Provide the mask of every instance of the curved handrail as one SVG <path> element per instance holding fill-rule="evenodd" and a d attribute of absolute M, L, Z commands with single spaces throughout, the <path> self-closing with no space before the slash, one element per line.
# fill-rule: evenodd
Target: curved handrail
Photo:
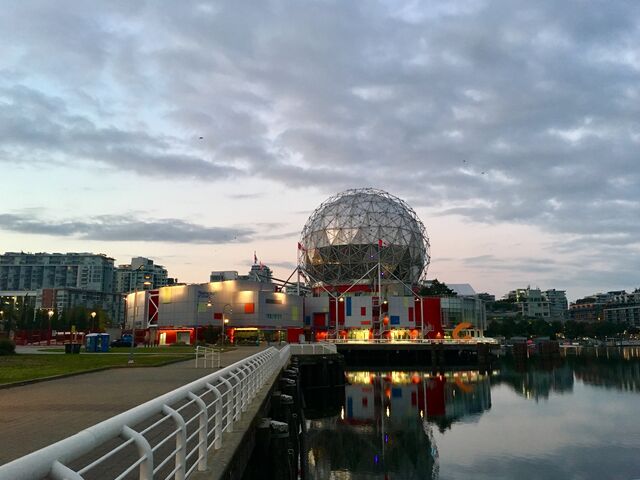
<path fill-rule="evenodd" d="M 115 457 L 112 451 L 85 467 L 76 471 L 69 468 L 69 464 L 90 453 L 108 441 L 125 436 L 139 446 L 138 452 L 144 452 L 146 448 L 139 448 L 145 443 L 144 434 L 135 430 L 137 425 L 159 414 L 172 419 L 186 415 L 182 407 L 170 408 L 185 401 L 201 406 L 197 398 L 202 399 L 212 392 L 208 386 L 216 386 L 224 391 L 223 396 L 227 397 L 228 385 L 232 385 L 233 391 L 228 402 L 215 400 L 207 405 L 208 409 L 197 408 L 195 416 L 205 418 L 204 436 L 207 434 L 207 426 L 217 419 L 226 418 L 225 426 L 213 425 L 212 431 L 223 432 L 231 429 L 233 422 L 239 418 L 241 405 L 246 405 L 276 372 L 284 366 L 290 357 L 290 350 L 288 346 L 279 351 L 272 347 L 258 353 L 106 420 L 58 442 L 8 463 L 0 467 L 0 479 L 29 480 L 50 476 L 55 479 L 69 478 L 74 480 L 83 478 L 80 473 L 96 467 Z M 147 454 L 141 454 L 134 464 L 126 467 L 140 470 L 139 479 L 153 479 L 156 471 L 149 471 L 149 465 L 154 465 L 147 448 Z M 181 473 L 176 471 L 175 478 L 184 478 L 195 469 L 202 470 L 206 469 L 206 456 L 199 450 L 190 463 L 190 469 L 187 473 L 187 462 L 182 462 Z M 247 371 L 247 375 L 239 381 L 235 372 L 239 370 Z M 208 447 L 219 448 L 221 442 L 219 438 Z M 182 425 L 189 422 L 192 418 L 183 418 Z M 176 428 L 172 428 L 169 436 L 173 436 Z M 238 414 L 229 416 L 229 410 Z M 174 455 L 184 455 L 181 450 Z M 186 455 L 188 459 L 192 452 L 188 451 Z M 252 384 L 256 388 L 247 388 Z"/>

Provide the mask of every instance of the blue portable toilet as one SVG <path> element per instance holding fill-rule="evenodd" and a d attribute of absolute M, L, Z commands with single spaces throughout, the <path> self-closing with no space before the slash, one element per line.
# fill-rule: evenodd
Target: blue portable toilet
<path fill-rule="evenodd" d="M 91 333 L 93 334 L 87 334 L 85 337 L 85 348 L 86 352 L 95 352 L 99 351 L 98 348 L 99 334 Z"/>
<path fill-rule="evenodd" d="M 101 352 L 107 352 L 109 351 L 110 343 L 110 335 L 107 333 L 102 333 L 98 334 L 99 338 L 100 341 L 97 347 L 96 351 Z"/>

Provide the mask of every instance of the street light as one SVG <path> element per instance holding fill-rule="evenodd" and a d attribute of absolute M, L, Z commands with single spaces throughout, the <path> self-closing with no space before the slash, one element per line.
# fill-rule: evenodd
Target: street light
<path fill-rule="evenodd" d="M 340 326 L 339 317 L 339 303 L 340 303 L 344 302 L 344 298 L 340 294 L 338 297 L 338 301 L 334 303 L 336 303 L 336 326 L 335 324 L 336 332 L 336 340 L 339 340 L 339 324 Z"/>
<path fill-rule="evenodd" d="M 416 302 L 420 302 L 420 310 L 421 326 L 421 330 L 420 334 L 421 338 L 421 343 L 424 339 L 424 324 L 425 320 L 424 315 L 423 301 L 423 297 L 421 295 L 420 297 L 416 297 L 415 300 Z"/>
<path fill-rule="evenodd" d="M 225 317 L 225 313 L 228 306 L 229 310 L 229 313 L 232 314 L 232 306 L 229 304 L 225 304 L 223 308 L 222 317 L 222 324 L 221 341 L 221 345 L 224 345 L 225 331 L 225 325 L 229 323 L 229 319 Z"/>
<path fill-rule="evenodd" d="M 48 332 L 47 345 L 50 345 L 52 329 L 51 331 L 51 320 L 54 313 L 55 312 L 51 309 L 49 309 L 47 313 L 48 317 Z"/>
<path fill-rule="evenodd" d="M 92 319 L 92 324 L 91 329 L 93 333 L 95 330 L 95 318 L 97 314 L 95 311 L 92 311 L 90 314 L 90 315 Z"/>

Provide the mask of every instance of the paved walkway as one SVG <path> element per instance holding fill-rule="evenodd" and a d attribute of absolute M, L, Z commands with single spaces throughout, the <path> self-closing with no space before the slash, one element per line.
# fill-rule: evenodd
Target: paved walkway
<path fill-rule="evenodd" d="M 0 465 L 72 435 L 88 427 L 213 372 L 215 369 L 195 369 L 193 359 L 161 367 L 115 369 L 92 373 L 0 390 L 0 437 L 2 445 L 0 449 Z M 222 366 L 227 366 L 268 347 L 243 347 L 222 354 Z"/>

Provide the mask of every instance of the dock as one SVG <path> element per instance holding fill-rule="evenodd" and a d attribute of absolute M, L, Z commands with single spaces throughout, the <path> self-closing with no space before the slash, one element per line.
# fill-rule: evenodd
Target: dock
<path fill-rule="evenodd" d="M 373 341 L 361 342 L 351 341 L 335 343 L 338 352 L 344 356 L 347 363 L 351 366 L 364 366 L 368 367 L 389 366 L 397 366 L 435 368 L 446 366 L 465 365 L 483 365 L 489 362 L 492 354 L 499 350 L 499 345 L 494 341 L 470 340 L 450 340 L 395 341 Z"/>

